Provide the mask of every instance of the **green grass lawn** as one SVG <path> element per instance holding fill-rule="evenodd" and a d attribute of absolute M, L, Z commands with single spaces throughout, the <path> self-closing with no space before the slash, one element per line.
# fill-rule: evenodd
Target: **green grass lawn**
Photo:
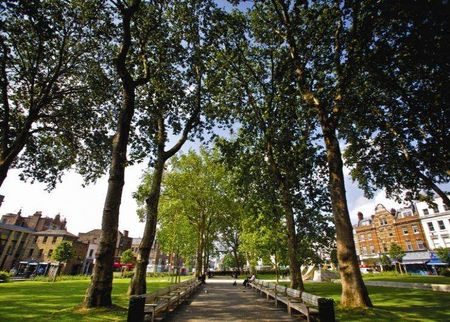
<path fill-rule="evenodd" d="M 126 320 L 128 302 L 128 298 L 126 294 L 130 279 L 125 279 L 115 278 L 113 286 L 113 302 L 117 307 L 112 310 L 94 309 L 87 310 L 77 307 L 82 301 L 90 280 L 68 280 L 58 281 L 54 283 L 50 282 L 30 281 L 5 283 L 0 285 L 0 321 L 97 321 L 122 321 Z M 147 284 L 148 292 L 170 285 L 167 278 L 147 278 Z M 182 277 L 183 280 L 189 277 Z"/>
<path fill-rule="evenodd" d="M 411 289 L 406 289 L 368 286 L 370 296 L 375 308 L 364 310 L 346 310 L 340 307 L 339 303 L 341 291 L 341 285 L 333 283 L 319 283 L 309 282 L 304 285 L 307 292 L 320 296 L 333 298 L 337 302 L 336 311 L 336 316 L 339 321 L 369 321 L 373 322 L 390 321 L 450 321 L 450 310 L 448 309 L 450 301 L 450 293 L 427 291 Z"/>
<path fill-rule="evenodd" d="M 364 274 L 363 276 L 364 280 L 383 281 L 401 282 L 418 283 L 446 284 L 450 284 L 450 277 L 441 276 L 437 276 L 417 275 L 402 274 L 391 272 L 385 272 L 387 273 L 369 274 Z"/>

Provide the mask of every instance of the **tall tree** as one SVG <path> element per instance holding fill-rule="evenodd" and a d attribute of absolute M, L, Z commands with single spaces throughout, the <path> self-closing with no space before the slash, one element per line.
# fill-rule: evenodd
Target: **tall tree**
<path fill-rule="evenodd" d="M 144 234 L 139 249 L 137 264 L 134 277 L 129 288 L 129 294 L 144 294 L 146 290 L 146 270 L 149 254 L 155 237 L 162 178 L 166 161 L 177 153 L 181 148 L 193 131 L 200 130 L 200 117 L 207 103 L 204 93 L 204 85 L 206 57 L 210 49 L 208 41 L 212 13 L 214 12 L 214 4 L 209 1 L 175 1 L 155 6 L 160 18 L 159 24 L 164 26 L 164 32 L 160 36 L 160 42 L 155 37 L 156 47 L 156 58 L 151 64 L 155 70 L 150 81 L 150 88 L 146 98 L 143 102 L 148 109 L 151 116 L 150 122 L 140 124 L 139 132 L 144 133 L 141 142 L 137 141 L 136 150 L 142 154 L 142 150 L 137 145 L 142 144 L 147 155 L 153 154 L 152 166 L 153 166 L 151 186 L 146 197 L 145 225 Z M 168 134 L 180 137 L 171 147 L 167 148 Z"/>
<path fill-rule="evenodd" d="M 368 196 L 372 196 L 374 189 L 385 188 L 388 197 L 405 198 L 404 192 L 408 191 L 408 198 L 415 198 L 424 189 L 429 196 L 436 192 L 449 207 L 450 200 L 438 184 L 450 182 L 450 151 L 447 143 L 450 139 L 450 130 L 447 125 L 450 121 L 450 97 L 448 91 L 450 84 L 450 64 L 447 57 L 450 47 L 447 37 L 450 31 L 449 14 L 449 3 L 418 1 L 411 5 L 382 1 L 378 3 L 366 3 L 363 10 L 368 13 L 361 17 L 360 25 L 362 30 L 368 30 L 357 40 L 362 51 L 357 59 L 358 73 L 353 82 L 354 94 L 347 98 L 361 111 L 363 106 L 367 113 L 351 115 L 357 125 L 348 129 L 352 131 L 345 154 L 346 163 L 351 169 L 352 177 L 357 180 Z"/>
<path fill-rule="evenodd" d="M 346 198 L 341 150 L 338 139 L 338 131 L 342 124 L 341 120 L 350 107 L 342 104 L 343 97 L 350 90 L 349 83 L 355 69 L 354 60 L 358 47 L 352 45 L 358 31 L 358 22 L 360 7 L 357 1 L 345 4 L 338 1 L 334 3 L 310 3 L 306 1 L 294 1 L 272 0 L 270 6 L 258 6 L 258 14 L 272 26 L 274 34 L 281 35 L 288 50 L 286 60 L 293 68 L 299 97 L 309 113 L 314 113 L 319 123 L 327 155 L 329 178 L 329 187 L 336 230 L 336 239 L 339 268 L 342 284 L 341 304 L 345 307 L 367 307 L 372 305 L 360 273 L 353 237 L 353 232 Z"/>
<path fill-rule="evenodd" d="M 226 154 L 238 153 L 235 149 L 251 149 L 255 156 L 251 158 L 263 166 L 273 186 L 268 189 L 275 189 L 277 202 L 281 204 L 288 236 L 288 246 L 291 287 L 303 289 L 298 250 L 298 243 L 303 237 L 296 228 L 296 218 L 303 212 L 299 209 L 295 209 L 294 199 L 308 198 L 304 192 L 307 186 L 313 186 L 315 182 L 308 180 L 308 174 L 318 165 L 317 161 L 320 157 L 320 146 L 314 146 L 311 132 L 314 131 L 314 121 L 310 116 L 303 112 L 296 95 L 296 89 L 293 80 L 293 73 L 289 71 L 285 60 L 286 50 L 280 47 L 281 40 L 262 27 L 265 23 L 255 12 L 246 16 L 236 12 L 226 16 L 223 34 L 224 50 L 219 53 L 216 62 L 221 68 L 223 75 L 215 94 L 218 101 L 231 107 L 234 117 L 239 120 L 240 126 L 235 146 L 231 143 L 228 148 L 235 152 Z M 305 201 L 297 205 L 307 205 Z"/>
<path fill-rule="evenodd" d="M 102 233 L 91 283 L 86 293 L 84 303 L 85 307 L 108 307 L 112 305 L 111 293 L 112 289 L 114 252 L 117 240 L 119 212 L 124 181 L 124 174 L 127 163 L 127 148 L 131 124 L 135 109 L 136 89 L 148 82 L 150 74 L 145 51 L 145 43 L 148 30 L 142 30 L 137 22 L 132 25 L 132 21 L 136 21 L 136 15 L 139 10 L 141 0 L 134 0 L 130 3 L 120 1 L 114 2 L 119 14 L 121 33 L 120 48 L 117 55 L 113 60 L 115 68 L 122 84 L 122 105 L 117 118 L 117 127 L 112 144 L 112 156 L 108 184 L 108 188 L 105 200 L 102 219 Z M 143 71 L 136 67 L 137 62 L 131 66 L 128 62 L 136 51 L 141 57 Z M 134 34 L 141 36 L 140 41 L 133 40 L 132 29 Z M 142 44 L 139 49 L 135 49 L 136 43 Z"/>
<path fill-rule="evenodd" d="M 101 32 L 108 24 L 103 4 L 99 2 L 68 1 L 5 1 L 0 4 L 0 91 L 1 95 L 0 114 L 0 187 L 3 183 L 11 167 L 24 170 L 21 174 L 22 179 L 33 178 L 47 183 L 49 189 L 53 188 L 65 170 L 75 165 L 79 172 L 89 177 L 97 177 L 108 161 L 107 128 L 109 108 L 106 104 L 111 98 L 107 90 L 111 85 L 101 65 L 103 60 L 102 51 L 104 38 Z"/>

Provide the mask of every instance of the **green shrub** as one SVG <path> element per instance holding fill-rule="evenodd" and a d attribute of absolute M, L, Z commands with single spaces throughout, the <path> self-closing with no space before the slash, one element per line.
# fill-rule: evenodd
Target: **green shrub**
<path fill-rule="evenodd" d="M 10 273 L 5 271 L 0 271 L 0 281 L 7 282 L 9 281 L 10 277 Z"/>
<path fill-rule="evenodd" d="M 439 275 L 441 275 L 446 277 L 450 277 L 450 269 L 448 268 L 443 268 L 439 270 Z"/>
<path fill-rule="evenodd" d="M 86 280 L 91 279 L 91 276 L 89 275 L 60 275 L 56 278 L 60 281 L 67 280 Z M 50 281 L 54 281 L 49 276 L 39 275 L 36 276 L 32 279 L 36 281 L 41 281 L 45 282 Z"/>

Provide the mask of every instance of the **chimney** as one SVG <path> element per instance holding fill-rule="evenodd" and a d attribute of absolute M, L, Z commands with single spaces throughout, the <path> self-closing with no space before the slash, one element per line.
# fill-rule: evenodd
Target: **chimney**
<path fill-rule="evenodd" d="M 371 219 L 374 220 L 375 216 L 376 215 L 371 215 Z"/>
<path fill-rule="evenodd" d="M 358 222 L 359 221 L 363 220 L 364 216 L 363 218 L 363 213 L 362 212 L 358 212 L 357 214 L 358 218 Z"/>
<path fill-rule="evenodd" d="M 124 233 L 124 237 L 128 237 L 129 231 L 128 230 L 124 230 L 123 233 Z"/>
<path fill-rule="evenodd" d="M 390 212 L 393 217 L 394 215 L 394 218 L 396 214 L 396 210 L 393 208 L 391 208 Z"/>

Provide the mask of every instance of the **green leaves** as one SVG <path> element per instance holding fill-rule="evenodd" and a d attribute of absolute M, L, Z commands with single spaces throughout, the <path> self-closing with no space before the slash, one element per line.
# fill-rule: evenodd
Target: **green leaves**
<path fill-rule="evenodd" d="M 52 258 L 60 262 L 66 262 L 71 259 L 72 259 L 74 255 L 74 251 L 72 243 L 65 241 L 63 241 L 56 247 L 53 253 Z"/>

